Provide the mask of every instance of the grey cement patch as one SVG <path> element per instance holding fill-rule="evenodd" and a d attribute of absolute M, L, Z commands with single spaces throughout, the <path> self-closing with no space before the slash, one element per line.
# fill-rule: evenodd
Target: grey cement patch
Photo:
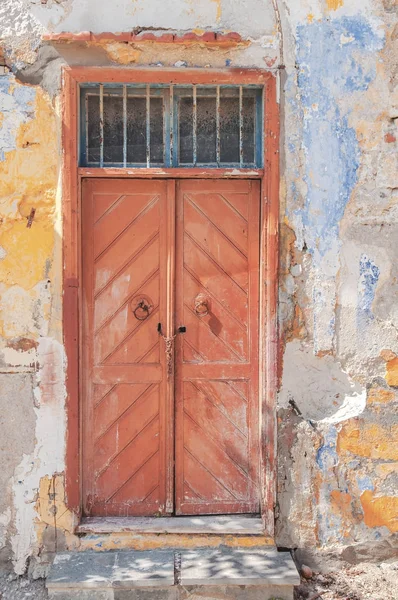
<path fill-rule="evenodd" d="M 14 474 L 15 469 L 20 463 L 24 455 L 32 453 L 34 449 L 35 429 L 36 418 L 34 412 L 33 385 L 32 374 L 8 374 L 0 374 L 0 429 L 1 433 L 0 440 L 0 514 L 12 505 L 10 481 Z"/>
<path fill-rule="evenodd" d="M 35 418 L 32 388 L 33 384 L 31 374 L 0 374 L 0 388 L 2 392 L 0 399 L 0 428 L 2 432 L 0 444 L 0 488 L 3 492 L 0 496 L 0 513 L 4 511 L 10 504 L 9 500 L 4 493 L 8 486 L 15 469 L 22 459 L 23 455 L 31 453 L 34 447 L 34 440 Z"/>
<path fill-rule="evenodd" d="M 55 47 L 51 45 L 44 45 L 39 48 L 37 55 L 37 60 L 32 64 L 16 72 L 16 77 L 21 83 L 25 83 L 33 85 L 40 85 L 48 92 L 50 96 L 54 96 L 60 91 L 61 77 L 61 67 L 67 64 L 60 55 Z"/>

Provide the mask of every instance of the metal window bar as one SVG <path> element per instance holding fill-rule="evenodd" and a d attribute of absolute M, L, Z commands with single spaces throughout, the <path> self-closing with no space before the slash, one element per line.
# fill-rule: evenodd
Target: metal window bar
<path fill-rule="evenodd" d="M 244 163 L 243 158 L 243 87 L 239 85 L 239 158 L 240 168 L 242 168 Z"/>
<path fill-rule="evenodd" d="M 216 90 L 216 159 L 217 167 L 221 166 L 220 165 L 220 150 L 221 146 L 220 139 L 220 87 L 221 86 L 217 85 Z"/>
<path fill-rule="evenodd" d="M 85 159 L 87 163 L 89 159 L 89 133 L 88 116 L 89 112 L 88 101 L 89 96 L 87 93 L 85 96 L 85 124 L 84 122 L 85 130 Z"/>
<path fill-rule="evenodd" d="M 151 167 L 150 166 L 150 86 L 148 83 L 146 86 L 146 160 L 147 168 Z"/>
<path fill-rule="evenodd" d="M 103 168 L 104 162 L 104 125 L 103 102 L 103 84 L 100 84 L 100 168 Z"/>
<path fill-rule="evenodd" d="M 123 84 L 123 165 L 125 169 L 127 165 L 127 86 Z"/>
<path fill-rule="evenodd" d="M 193 164 L 195 168 L 197 164 L 197 89 L 196 85 L 192 85 L 193 107 Z"/>
<path fill-rule="evenodd" d="M 169 160 L 167 166 L 174 166 L 174 86 L 170 84 L 169 93 L 169 107 L 170 121 L 170 125 L 169 132 L 170 130 L 169 155 Z"/>

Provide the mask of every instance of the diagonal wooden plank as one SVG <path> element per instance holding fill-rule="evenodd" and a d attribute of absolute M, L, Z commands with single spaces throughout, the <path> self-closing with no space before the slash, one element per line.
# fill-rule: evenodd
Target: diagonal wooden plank
<path fill-rule="evenodd" d="M 100 220 L 111 208 L 113 206 L 122 199 L 124 198 L 124 194 L 116 193 L 99 193 L 97 192 L 93 194 L 93 217 L 94 223 Z"/>
<path fill-rule="evenodd" d="M 94 407 L 94 423 L 95 439 L 97 440 L 107 433 L 107 431 L 118 422 L 121 417 L 150 389 L 150 384 L 137 383 L 133 387 L 129 384 L 120 384 L 113 386 L 113 389 Z"/>
<path fill-rule="evenodd" d="M 247 330 L 237 320 L 230 317 L 230 313 L 224 308 L 222 304 L 210 297 L 203 288 L 189 272 L 185 269 L 184 274 L 184 290 L 185 302 L 190 310 L 194 309 L 195 305 L 195 300 L 200 294 L 204 294 L 209 303 L 209 310 L 208 314 L 200 316 L 195 315 L 201 322 L 206 324 L 214 335 L 221 339 L 227 346 L 234 353 L 239 357 L 239 360 L 247 360 L 249 352 L 249 342 Z"/>
<path fill-rule="evenodd" d="M 223 411 L 219 410 L 218 406 L 196 388 L 192 382 L 188 382 L 184 384 L 184 411 L 201 429 L 206 431 L 211 438 L 247 476 L 249 459 L 248 452 L 248 439 L 235 426 Z"/>
<path fill-rule="evenodd" d="M 234 429 L 238 431 L 244 444 L 248 437 L 247 426 L 246 424 L 248 416 L 247 409 L 247 403 L 242 400 L 231 406 L 230 397 L 227 393 L 227 388 L 230 388 L 230 381 L 198 380 L 190 380 L 188 383 L 202 396 L 218 410 L 230 422 Z M 216 389 L 210 384 L 224 384 L 221 390 L 221 394 L 216 392 Z M 236 413 L 240 414 L 238 419 L 234 419 Z M 241 422 L 238 421 L 243 421 L 243 428 Z"/>
<path fill-rule="evenodd" d="M 154 489 L 159 488 L 159 475 L 160 467 L 159 452 L 157 448 L 151 455 L 144 460 L 142 464 L 137 467 L 121 484 L 117 490 L 106 500 L 108 501 L 113 500 L 117 502 L 122 502 L 131 503 L 132 500 L 140 502 L 144 501 L 146 497 L 152 493 Z"/>
<path fill-rule="evenodd" d="M 96 343 L 99 346 L 95 348 L 95 355 L 98 364 L 115 364 L 110 361 L 122 348 L 122 354 L 119 353 L 119 359 L 125 362 L 126 357 L 130 365 L 134 360 L 128 360 L 128 351 L 126 345 L 132 337 L 137 335 L 144 330 L 149 332 L 150 327 L 157 329 L 153 324 L 157 322 L 159 306 L 154 306 L 152 311 L 145 321 L 136 320 L 131 323 L 131 329 L 128 331 L 120 331 L 117 326 L 125 317 L 125 312 L 128 312 L 128 307 L 121 311 L 119 319 L 114 319 L 111 324 L 112 328 L 104 328 L 96 337 Z M 107 340 L 106 333 L 112 331 L 112 338 Z M 141 339 L 146 337 L 141 335 Z"/>
<path fill-rule="evenodd" d="M 158 240 L 154 240 L 152 244 L 146 248 L 138 258 L 133 260 L 131 264 L 126 266 L 106 287 L 94 300 L 94 316 L 95 334 L 128 302 L 136 295 L 142 293 L 145 286 L 151 283 L 154 277 L 159 274 L 159 262 L 157 253 L 158 247 Z M 137 268 L 139 259 L 146 263 L 147 269 Z"/>
<path fill-rule="evenodd" d="M 248 293 L 247 288 L 242 287 L 220 263 L 219 261 L 215 259 L 207 249 L 203 246 L 190 234 L 188 230 L 185 230 L 185 236 L 189 238 L 193 244 L 197 247 L 199 251 L 206 255 L 209 260 L 215 265 L 217 269 L 227 277 L 247 296 Z"/>
<path fill-rule="evenodd" d="M 95 299 L 99 298 L 110 285 L 125 273 L 127 280 L 130 275 L 131 278 L 131 272 L 138 265 L 138 260 L 142 258 L 146 251 L 150 249 L 151 252 L 154 252 L 154 256 L 158 259 L 160 254 L 155 250 L 159 248 L 159 232 L 157 231 L 148 239 L 144 243 L 133 256 L 131 256 L 122 263 L 120 268 L 115 269 L 113 273 L 108 272 L 106 276 L 107 278 L 106 283 L 95 291 L 94 298 Z"/>
<path fill-rule="evenodd" d="M 195 457 L 187 448 L 184 448 L 184 483 L 196 491 L 194 492 L 204 500 L 212 499 L 214 502 L 221 501 L 236 501 L 236 497 Z"/>
<path fill-rule="evenodd" d="M 161 339 L 157 330 L 158 312 L 148 317 L 141 327 L 137 327 L 131 335 L 113 352 L 104 360 L 103 364 L 110 365 L 128 365 L 136 363 L 140 363 L 142 359 Z"/>
<path fill-rule="evenodd" d="M 159 233 L 159 207 L 156 203 L 150 212 L 146 212 L 140 220 L 139 226 L 135 226 L 132 231 L 128 230 L 118 237 L 108 250 L 100 255 L 94 266 L 94 276 L 95 296 L 101 291 L 110 280 L 114 279 L 117 274 L 139 254 Z"/>
<path fill-rule="evenodd" d="M 204 357 L 205 362 L 228 363 L 232 362 L 237 363 L 243 363 L 242 358 L 229 348 L 220 338 L 213 334 L 209 327 L 198 319 L 201 319 L 188 307 L 184 305 L 184 323 L 186 327 L 186 332 L 183 339 L 188 341 L 193 349 Z"/>
<path fill-rule="evenodd" d="M 248 435 L 248 420 L 249 418 L 247 402 L 235 393 L 235 391 L 230 384 L 230 380 L 196 380 L 195 385 L 213 401 L 213 403 L 223 406 L 226 413 L 232 421 L 244 435 Z"/>
<path fill-rule="evenodd" d="M 99 475 L 96 480 L 96 485 L 102 497 L 110 499 L 124 483 L 130 479 L 138 469 L 144 465 L 159 449 L 159 419 L 157 416 L 145 427 L 138 434 L 124 450 L 123 453 L 118 455 Z"/>
<path fill-rule="evenodd" d="M 240 288 L 224 273 L 219 270 L 215 263 L 204 253 L 194 243 L 189 237 L 185 235 L 184 240 L 184 266 L 196 279 L 218 299 L 220 303 L 224 306 L 239 320 L 247 327 L 248 317 L 248 298 L 244 291 Z"/>
<path fill-rule="evenodd" d="M 133 229 L 140 227 L 140 223 L 145 215 L 155 206 L 159 199 L 158 195 L 149 197 L 140 195 L 135 196 L 123 196 L 123 203 L 117 203 L 117 210 L 113 209 L 107 216 L 95 224 L 94 247 L 94 260 L 97 261 L 101 255 L 109 250 L 118 241 L 121 236 L 128 234 L 130 235 Z"/>
<path fill-rule="evenodd" d="M 134 315 L 133 310 L 137 304 L 132 302 L 135 298 L 137 303 L 141 296 L 148 297 L 151 303 L 151 308 L 158 305 L 160 292 L 159 285 L 159 270 L 151 271 L 147 279 L 142 282 L 138 279 L 139 287 L 133 289 L 129 295 L 125 294 L 120 297 L 118 288 L 111 290 L 108 296 L 108 301 L 104 302 L 96 300 L 94 306 L 94 317 L 95 325 L 98 325 L 94 332 L 94 336 L 98 336 L 104 329 L 108 331 L 112 328 L 112 321 L 119 318 L 119 313 L 124 312 L 123 318 L 126 329 L 134 328 L 138 320 Z M 121 333 L 119 328 L 117 331 L 120 335 L 113 340 L 115 344 L 120 337 Z"/>
<path fill-rule="evenodd" d="M 158 309 L 160 297 L 159 272 L 155 276 L 139 289 L 139 293 L 133 295 L 129 302 L 125 302 L 123 306 L 117 310 L 113 316 L 96 332 L 94 337 L 96 346 L 94 352 L 96 361 L 102 362 L 124 344 L 137 331 L 141 328 L 152 328 L 151 317 Z M 142 320 L 138 319 L 134 313 L 136 306 L 141 297 L 147 298 L 150 304 L 148 319 Z"/>
<path fill-rule="evenodd" d="M 229 239 L 243 255 L 247 257 L 248 249 L 248 224 L 241 216 L 220 193 L 214 192 L 215 193 L 207 192 L 206 193 L 184 194 L 185 202 L 190 201 L 203 213 L 205 217 Z"/>
<path fill-rule="evenodd" d="M 111 384 L 93 384 L 93 402 L 94 408 L 100 404 L 107 396 L 110 393 L 115 389 L 117 385 L 115 382 Z"/>
<path fill-rule="evenodd" d="M 195 241 L 200 247 L 206 251 L 241 288 L 247 293 L 248 289 L 248 261 L 246 256 L 242 254 L 225 234 L 208 219 L 196 206 L 190 202 L 186 204 L 184 211 L 184 222 L 185 230 Z"/>
<path fill-rule="evenodd" d="M 231 460 L 221 448 L 217 446 L 208 434 L 202 429 L 189 417 L 184 418 L 184 447 L 205 466 L 206 469 L 237 499 L 242 500 L 247 497 L 248 489 L 248 477 Z"/>
<path fill-rule="evenodd" d="M 94 446 L 95 450 L 94 459 L 94 465 L 97 476 L 102 472 L 107 469 L 112 462 L 124 451 L 149 423 L 156 419 L 159 411 L 159 390 L 157 384 L 150 384 L 148 390 L 142 394 L 132 406 L 126 411 L 119 418 L 104 434 L 95 441 Z"/>
<path fill-rule="evenodd" d="M 216 312 L 225 312 L 225 318 L 234 320 L 235 325 L 239 327 L 242 331 L 246 331 L 247 329 L 243 323 L 225 306 L 220 302 L 219 298 L 206 287 L 186 265 L 184 267 L 184 296 L 191 295 L 191 299 L 200 293 L 204 293 L 204 295 L 209 297 L 212 305 L 212 310 L 217 306 Z M 191 279 L 191 282 L 187 281 L 187 278 Z M 194 284 L 197 287 L 193 287 Z"/>

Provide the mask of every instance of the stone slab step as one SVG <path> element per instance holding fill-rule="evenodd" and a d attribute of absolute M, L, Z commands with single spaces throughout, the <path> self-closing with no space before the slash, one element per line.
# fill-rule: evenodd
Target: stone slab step
<path fill-rule="evenodd" d="M 260 516 L 233 515 L 229 516 L 192 516 L 170 517 L 84 517 L 77 528 L 77 533 L 98 534 L 105 534 L 126 532 L 143 533 L 173 533 L 182 534 L 251 535 L 264 535 L 264 526 Z"/>
<path fill-rule="evenodd" d="M 57 554 L 46 582 L 50 600 L 187 600 L 193 594 L 206 600 L 214 597 L 236 600 L 293 600 L 293 586 L 299 584 L 299 577 L 289 553 L 279 553 L 274 549 L 233 547 L 193 549 L 174 549 L 139 551 L 74 552 Z"/>

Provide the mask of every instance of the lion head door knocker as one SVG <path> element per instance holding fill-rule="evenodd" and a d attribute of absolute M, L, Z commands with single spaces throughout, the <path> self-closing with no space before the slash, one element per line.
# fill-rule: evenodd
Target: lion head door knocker
<path fill-rule="evenodd" d="M 208 315 L 210 311 L 210 301 L 206 295 L 202 293 L 199 293 L 194 300 L 194 311 L 197 316 L 202 317 Z"/>
<path fill-rule="evenodd" d="M 142 296 L 137 296 L 132 300 L 130 305 L 134 315 L 137 320 L 143 321 L 147 319 L 151 313 L 153 308 L 153 305 L 151 301 L 148 297 L 141 295 Z"/>

